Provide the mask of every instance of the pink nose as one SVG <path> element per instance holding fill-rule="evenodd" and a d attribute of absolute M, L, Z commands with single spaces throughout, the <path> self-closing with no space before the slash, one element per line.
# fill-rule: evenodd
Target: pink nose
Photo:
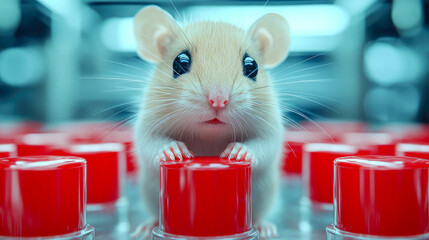
<path fill-rule="evenodd" d="M 227 94 L 223 91 L 210 91 L 209 96 L 209 103 L 212 107 L 216 109 L 220 109 L 225 108 L 229 101 L 229 98 Z"/>

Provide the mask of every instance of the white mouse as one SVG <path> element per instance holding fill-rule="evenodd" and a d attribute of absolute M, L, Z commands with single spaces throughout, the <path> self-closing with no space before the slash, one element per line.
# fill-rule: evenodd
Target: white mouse
<path fill-rule="evenodd" d="M 280 163 L 282 151 L 283 129 L 280 107 L 265 69 L 276 66 L 287 57 L 289 45 L 289 27 L 287 22 L 280 14 L 270 13 L 258 19 L 247 32 L 229 23 L 207 21 L 191 23 L 181 28 L 168 13 L 155 6 L 148 6 L 138 12 L 134 20 L 134 28 L 138 54 L 142 59 L 157 64 L 154 74 L 146 88 L 138 114 L 135 131 L 135 146 L 140 162 L 140 182 L 145 206 L 152 216 L 151 220 L 139 226 L 134 235 L 135 238 L 149 238 L 152 228 L 158 224 L 159 204 L 159 161 L 177 161 L 194 156 L 220 156 L 235 161 L 252 161 L 252 208 L 253 224 L 259 231 L 262 238 L 277 237 L 277 231 L 274 225 L 264 219 L 272 204 L 278 188 Z"/>

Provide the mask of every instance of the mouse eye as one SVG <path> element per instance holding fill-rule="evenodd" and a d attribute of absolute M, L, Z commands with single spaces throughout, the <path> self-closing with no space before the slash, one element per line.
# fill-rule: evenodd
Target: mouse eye
<path fill-rule="evenodd" d="M 185 50 L 176 57 L 173 63 L 173 77 L 176 78 L 181 75 L 188 73 L 190 71 L 191 63 L 191 56 L 188 50 Z"/>
<path fill-rule="evenodd" d="M 255 60 L 246 53 L 243 58 L 243 75 L 254 81 L 256 81 L 256 77 L 258 72 L 258 66 Z"/>

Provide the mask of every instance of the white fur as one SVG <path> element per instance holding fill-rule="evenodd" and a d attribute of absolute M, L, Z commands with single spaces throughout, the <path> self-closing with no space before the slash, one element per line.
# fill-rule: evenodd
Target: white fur
<path fill-rule="evenodd" d="M 268 15 L 268 20 L 261 19 L 248 33 L 230 24 L 215 22 L 202 22 L 190 24 L 183 29 L 179 29 L 175 23 L 169 23 L 169 27 L 174 26 L 171 32 L 165 34 L 173 37 L 164 50 L 150 49 L 150 52 L 157 54 L 158 64 L 151 82 L 147 87 L 137 121 L 135 140 L 141 167 L 140 175 L 142 192 L 146 207 L 154 219 L 158 219 L 159 199 L 159 152 L 174 141 L 183 142 L 196 156 L 220 156 L 230 143 L 238 142 L 246 147 L 253 156 L 252 161 L 256 163 L 252 169 L 252 187 L 253 219 L 254 224 L 261 225 L 266 214 L 272 205 L 278 187 L 279 167 L 282 148 L 283 128 L 280 109 L 267 74 L 263 68 L 264 62 L 268 62 L 270 66 L 277 64 L 287 55 L 287 49 L 277 49 L 277 54 L 272 54 L 272 46 L 285 46 L 276 41 L 288 38 L 288 32 L 283 32 L 285 20 L 278 22 L 278 28 L 271 26 L 265 30 L 264 21 L 274 26 L 279 16 Z M 173 80 L 171 67 L 175 57 L 184 50 L 190 50 L 192 59 L 191 71 Z M 242 75 L 242 59 L 245 52 L 255 59 L 259 65 L 257 81 L 254 82 Z M 226 90 L 230 96 L 228 106 L 220 112 L 210 107 L 207 99 L 210 94 L 221 89 Z M 135 21 L 137 32 L 152 20 L 136 14 L 143 24 L 139 26 L 139 21 Z M 211 125 L 201 123 L 216 118 L 227 124 L 221 125 Z M 142 41 L 139 50 L 161 45 L 152 43 L 148 47 Z M 269 37 L 269 41 L 260 41 L 259 32 Z M 157 15 L 156 19 L 169 19 L 170 17 Z M 166 14 L 157 8 L 156 13 Z M 140 52 L 140 56 L 144 57 L 148 54 Z M 269 31 L 281 31 L 274 34 Z M 136 35 L 137 42 L 140 37 Z"/>

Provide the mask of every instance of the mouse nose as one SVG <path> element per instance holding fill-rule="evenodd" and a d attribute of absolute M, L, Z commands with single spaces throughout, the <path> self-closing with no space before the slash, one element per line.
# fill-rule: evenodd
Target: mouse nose
<path fill-rule="evenodd" d="M 216 109 L 221 109 L 227 106 L 228 102 L 229 102 L 229 98 L 228 94 L 224 91 L 220 90 L 210 91 L 209 94 L 208 98 L 209 102 L 209 105 Z"/>

